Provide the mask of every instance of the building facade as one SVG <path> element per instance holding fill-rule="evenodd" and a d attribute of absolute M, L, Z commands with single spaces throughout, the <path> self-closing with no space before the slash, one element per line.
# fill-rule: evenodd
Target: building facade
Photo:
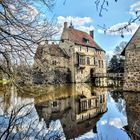
<path fill-rule="evenodd" d="M 38 52 L 40 51 L 37 51 L 36 56 L 38 56 L 39 59 L 37 60 L 43 59 L 43 57 L 47 55 L 46 60 L 44 60 L 45 64 L 50 66 L 50 70 L 51 68 L 52 70 L 53 66 L 55 71 L 56 67 L 61 71 L 62 71 L 61 67 L 64 67 L 67 77 L 69 77 L 68 81 L 70 81 L 74 83 L 83 82 L 90 82 L 93 75 L 98 73 L 103 74 L 107 73 L 106 72 L 105 52 L 94 40 L 94 32 L 92 31 L 90 31 L 89 35 L 88 33 L 75 29 L 71 24 L 68 28 L 67 22 L 65 22 L 59 45 L 56 45 L 56 50 L 53 55 L 50 52 L 49 55 L 43 50 L 49 50 L 47 49 L 52 47 L 47 47 L 50 45 L 46 45 L 40 54 Z M 53 63 L 49 64 L 46 63 L 48 60 L 49 62 L 51 57 L 51 61 L 55 61 L 58 62 L 54 67 Z M 61 50 L 57 56 L 57 53 L 58 49 Z M 53 48 L 54 44 L 53 44 L 49 46 L 52 46 Z M 104 82 L 105 82 L 104 78 L 103 81 Z M 61 66 L 59 65 L 60 63 L 61 65 Z M 62 56 L 63 53 L 63 58 Z M 42 56 L 41 58 L 39 57 Z M 55 59 L 56 57 L 56 61 Z"/>
<path fill-rule="evenodd" d="M 126 56 L 125 57 L 125 67 L 124 72 L 125 70 L 124 75 L 124 85 L 123 89 L 126 91 L 133 91 L 135 92 L 140 91 L 140 27 L 139 27 L 131 39 L 128 43 L 124 50 L 123 49 L 122 55 Z"/>

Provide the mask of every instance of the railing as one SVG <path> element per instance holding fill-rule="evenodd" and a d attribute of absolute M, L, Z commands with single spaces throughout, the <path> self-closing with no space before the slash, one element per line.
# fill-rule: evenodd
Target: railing
<path fill-rule="evenodd" d="M 93 74 L 93 77 L 113 77 L 111 78 L 120 77 L 124 77 L 124 73 L 97 73 Z"/>

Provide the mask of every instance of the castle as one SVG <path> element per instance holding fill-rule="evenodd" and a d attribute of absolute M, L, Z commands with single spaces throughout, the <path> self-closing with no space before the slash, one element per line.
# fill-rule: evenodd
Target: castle
<path fill-rule="evenodd" d="M 33 80 L 38 82 L 43 81 L 49 83 L 63 83 L 70 82 L 74 83 L 85 82 L 90 82 L 92 79 L 93 75 L 97 73 L 104 74 L 106 73 L 106 69 L 105 52 L 95 41 L 94 38 L 94 31 L 90 31 L 90 33 L 89 34 L 85 32 L 75 29 L 72 24 L 68 27 L 68 23 L 66 22 L 65 21 L 63 30 L 59 44 L 53 44 L 55 43 L 49 44 L 48 44 L 47 40 L 45 44 L 40 44 L 38 48 L 37 49 L 35 56 L 35 69 L 38 69 L 39 73 L 36 73 L 35 79 Z M 105 79 L 102 79 L 102 82 L 105 83 Z"/>

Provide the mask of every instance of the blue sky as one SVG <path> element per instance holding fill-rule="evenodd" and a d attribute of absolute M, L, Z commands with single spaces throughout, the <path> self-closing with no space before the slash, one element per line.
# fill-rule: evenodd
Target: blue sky
<path fill-rule="evenodd" d="M 100 17 L 96 9 L 94 2 L 94 0 L 67 0 L 64 6 L 63 4 L 64 0 L 56 0 L 56 4 L 53 10 L 52 15 L 54 15 L 59 24 L 62 25 L 64 21 L 68 22 L 72 21 L 75 28 L 88 32 L 89 30 L 94 29 L 95 40 L 102 48 L 106 50 L 107 53 L 112 53 L 115 47 L 122 41 L 126 41 L 128 42 L 133 34 L 137 28 L 139 23 L 135 23 L 129 28 L 132 29 L 132 32 L 124 32 L 124 38 L 121 37 L 119 33 L 115 33 L 115 35 L 109 34 L 111 33 L 104 34 L 100 27 L 98 25 L 102 26 L 104 23 L 108 28 L 115 29 L 118 27 L 120 27 L 128 22 L 131 17 L 134 17 L 134 12 L 132 11 L 139 10 L 140 10 L 140 1 L 138 0 L 118 0 L 118 2 L 117 3 L 112 0 L 108 0 L 109 2 L 108 12 L 104 11 L 102 17 Z"/>

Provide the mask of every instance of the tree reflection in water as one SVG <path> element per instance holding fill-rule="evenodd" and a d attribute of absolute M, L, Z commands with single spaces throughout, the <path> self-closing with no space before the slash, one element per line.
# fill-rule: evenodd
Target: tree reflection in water
<path fill-rule="evenodd" d="M 110 91 L 110 94 L 112 98 L 113 98 L 116 103 L 116 107 L 118 108 L 119 112 L 121 112 L 125 117 L 126 115 L 126 113 L 125 108 L 126 104 L 123 93 L 122 91 L 113 90 L 115 91 Z"/>
<path fill-rule="evenodd" d="M 111 140 L 111 135 L 113 136 L 113 140 L 121 140 L 121 135 L 125 135 L 126 140 L 130 138 L 122 131 L 123 127 L 126 123 L 120 125 L 116 122 L 120 119 L 128 117 L 128 126 L 123 128 L 132 136 L 132 132 L 139 134 L 139 129 L 137 129 L 139 125 L 139 102 L 140 100 L 138 94 L 129 94 L 117 92 L 110 92 L 107 96 L 107 88 L 96 88 L 90 85 L 86 84 L 74 84 L 72 85 L 48 85 L 45 87 L 25 87 L 26 91 L 24 94 L 18 93 L 17 89 L 13 87 L 5 90 L 0 90 L 0 137 L 4 139 L 35 139 L 39 140 L 43 139 L 47 140 L 48 139 L 91 139 L 100 140 L 98 139 L 107 140 Z M 126 106 L 127 115 L 125 111 L 125 106 Z M 12 123 L 9 121 L 12 120 Z"/>

